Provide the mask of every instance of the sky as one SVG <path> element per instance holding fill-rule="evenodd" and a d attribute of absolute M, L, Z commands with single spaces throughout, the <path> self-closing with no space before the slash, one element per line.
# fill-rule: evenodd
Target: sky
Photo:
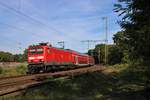
<path fill-rule="evenodd" d="M 114 5 L 118 0 L 0 0 L 0 51 L 5 51 L 10 52 L 14 54 L 23 52 L 25 48 L 32 44 L 36 44 L 40 42 L 50 42 L 54 47 L 59 47 L 57 42 L 61 41 L 65 41 L 65 48 L 75 50 L 81 52 L 87 52 L 87 43 L 80 42 L 83 40 L 105 40 L 105 22 L 101 19 L 104 17 L 108 17 L 108 43 L 111 44 L 113 43 L 113 36 L 117 31 L 121 30 L 117 22 L 119 19 L 118 15 L 113 11 Z M 92 43 L 89 48 L 95 48 L 93 47 L 97 44 Z M 103 41 L 98 43 L 104 43 Z"/>

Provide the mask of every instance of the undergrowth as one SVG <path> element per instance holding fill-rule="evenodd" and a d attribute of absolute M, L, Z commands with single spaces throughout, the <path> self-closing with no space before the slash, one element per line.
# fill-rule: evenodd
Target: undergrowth
<path fill-rule="evenodd" d="M 15 97 L 14 97 L 9 100 L 134 100 L 132 99 L 139 100 L 146 100 L 146 94 L 144 88 L 144 77 L 142 73 L 144 72 L 140 71 L 137 71 L 137 69 L 130 65 L 126 64 L 124 64 L 118 65 L 120 64 L 109 67 L 107 67 L 106 70 L 112 70 L 110 71 L 96 72 L 84 74 L 67 79 L 65 78 L 56 80 L 42 86 L 32 89 L 26 89 L 25 93 Z"/>
<path fill-rule="evenodd" d="M 1 68 L 0 66 L 0 77 L 13 76 L 22 75 L 26 74 L 27 70 L 27 64 L 20 64 L 20 65 L 12 67 L 3 67 Z"/>

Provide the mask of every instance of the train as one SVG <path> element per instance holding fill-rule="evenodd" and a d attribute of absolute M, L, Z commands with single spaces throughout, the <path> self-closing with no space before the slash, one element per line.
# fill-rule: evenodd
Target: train
<path fill-rule="evenodd" d="M 36 45 L 30 45 L 28 48 L 28 73 L 32 74 L 33 73 L 48 72 L 56 70 L 66 69 L 77 68 L 82 67 L 91 66 L 95 64 L 94 58 L 93 57 L 86 54 L 83 54 L 73 50 L 67 49 L 65 49 L 54 47 L 50 44 L 48 43 L 40 43 Z"/>

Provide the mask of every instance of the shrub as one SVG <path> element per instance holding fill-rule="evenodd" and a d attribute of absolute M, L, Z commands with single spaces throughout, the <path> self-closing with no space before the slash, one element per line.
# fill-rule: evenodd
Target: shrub
<path fill-rule="evenodd" d="M 0 68 L 0 74 L 4 73 L 3 72 L 3 68 L 1 66 Z"/>
<path fill-rule="evenodd" d="M 20 74 L 25 74 L 27 70 L 27 67 L 24 65 L 19 65 L 21 66 L 17 66 L 16 69 L 17 73 Z"/>

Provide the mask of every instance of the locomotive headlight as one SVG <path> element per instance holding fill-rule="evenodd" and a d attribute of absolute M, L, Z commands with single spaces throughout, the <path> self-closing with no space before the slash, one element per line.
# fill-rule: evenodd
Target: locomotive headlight
<path fill-rule="evenodd" d="M 43 59 L 45 57 L 41 56 L 38 56 L 37 59 Z"/>
<path fill-rule="evenodd" d="M 35 57 L 29 57 L 29 60 L 31 60 L 35 59 Z"/>

